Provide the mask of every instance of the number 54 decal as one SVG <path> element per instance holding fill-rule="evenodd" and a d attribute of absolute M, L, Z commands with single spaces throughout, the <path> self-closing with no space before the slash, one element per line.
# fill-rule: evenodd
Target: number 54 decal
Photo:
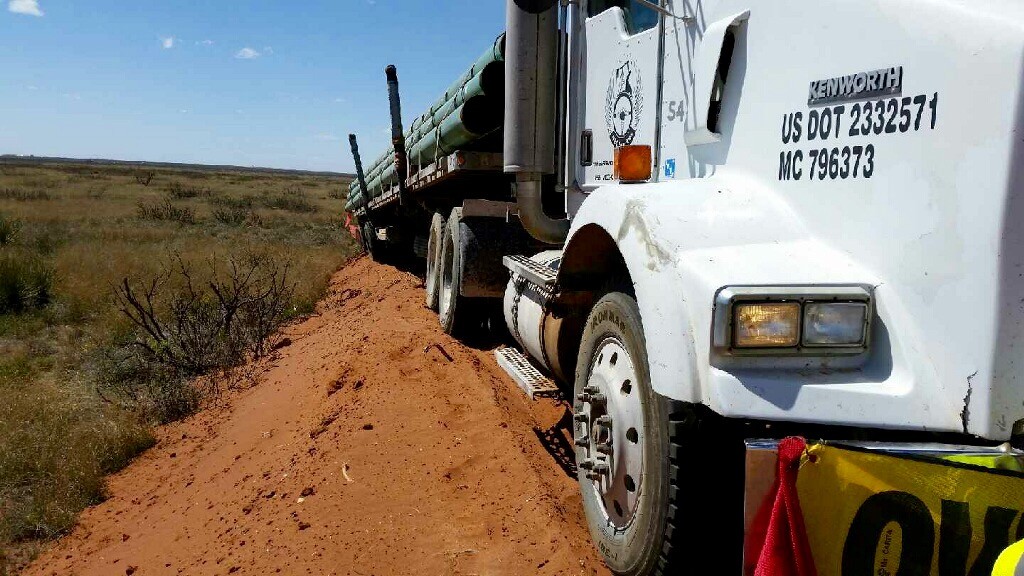
<path fill-rule="evenodd" d="M 679 101 L 668 101 L 667 106 L 667 114 L 666 118 L 668 122 L 677 121 L 683 122 L 685 119 L 685 102 L 681 100 Z"/>

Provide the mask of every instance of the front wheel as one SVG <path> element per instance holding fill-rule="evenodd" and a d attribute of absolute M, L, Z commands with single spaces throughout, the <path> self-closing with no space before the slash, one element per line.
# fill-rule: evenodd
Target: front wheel
<path fill-rule="evenodd" d="M 729 566 L 738 566 L 739 550 L 736 546 L 742 539 L 742 492 L 734 489 L 742 484 L 742 448 L 738 459 L 726 435 L 715 432 L 701 437 L 713 419 L 701 419 L 699 408 L 672 404 L 652 389 L 643 322 L 635 299 L 625 293 L 612 292 L 600 299 L 589 314 L 581 343 L 575 378 L 574 426 L 577 466 L 583 504 L 592 538 L 610 569 L 620 575 L 683 574 L 730 573 Z"/>

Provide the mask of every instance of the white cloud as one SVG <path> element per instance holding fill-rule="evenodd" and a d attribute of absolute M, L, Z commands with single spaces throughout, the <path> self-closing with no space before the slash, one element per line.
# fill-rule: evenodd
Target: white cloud
<path fill-rule="evenodd" d="M 211 46 L 215 44 L 214 40 L 206 39 L 205 40 L 199 41 L 196 42 L 196 45 L 209 46 Z"/>
<path fill-rule="evenodd" d="M 10 0 L 8 6 L 9 12 L 40 17 L 44 16 L 44 12 L 40 8 L 37 0 Z"/>
<path fill-rule="evenodd" d="M 253 59 L 257 58 L 261 56 L 260 52 L 254 49 L 249 47 L 245 47 L 236 53 L 235 58 L 242 59 Z"/>
<path fill-rule="evenodd" d="M 177 40 L 174 36 L 171 37 L 165 37 L 161 38 L 162 45 L 164 49 L 173 49 Z"/>

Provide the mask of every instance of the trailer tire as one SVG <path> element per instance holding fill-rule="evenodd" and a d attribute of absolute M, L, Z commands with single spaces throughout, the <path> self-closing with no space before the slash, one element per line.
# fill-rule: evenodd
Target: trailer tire
<path fill-rule="evenodd" d="M 461 208 L 454 208 L 445 226 L 441 249 L 440 283 L 439 290 L 439 317 L 442 328 L 448 335 L 459 336 L 464 332 L 468 317 L 472 314 L 470 310 L 471 302 L 461 294 L 465 248 L 461 219 Z"/>
<path fill-rule="evenodd" d="M 720 445 L 716 440 L 706 443 L 698 437 L 702 421 L 695 406 L 675 405 L 652 390 L 642 319 L 635 299 L 627 294 L 612 291 L 599 300 L 590 313 L 582 337 L 576 371 L 574 413 L 587 415 L 586 421 L 574 421 L 574 436 L 586 444 L 576 447 L 577 474 L 580 484 L 583 505 L 592 538 L 611 571 L 619 575 L 734 573 L 727 570 L 741 554 L 723 541 L 735 536 L 733 517 L 735 501 L 742 502 L 741 493 L 731 494 L 737 478 L 742 485 L 742 469 L 724 464 L 719 472 L 732 478 L 719 480 L 715 471 Z M 585 461 L 603 462 L 611 467 L 599 476 Z M 612 446 L 607 455 L 596 448 Z M 604 400 L 594 400 L 594 393 L 604 394 Z M 605 415 L 607 427 L 596 422 Z M 691 472 L 697 466 L 703 475 Z M 722 556 L 714 550 L 726 548 Z M 707 562 L 713 572 L 705 572 Z"/>
<path fill-rule="evenodd" d="M 425 284 L 425 303 L 427 308 L 435 311 L 439 310 L 439 299 L 441 291 L 442 273 L 442 252 L 446 227 L 446 221 L 442 213 L 435 213 L 432 218 L 427 245 Z"/>
<path fill-rule="evenodd" d="M 373 224 L 368 222 L 363 225 L 363 234 L 365 242 L 365 248 L 367 252 L 374 261 L 380 263 L 388 263 L 386 244 L 376 237 Z"/>

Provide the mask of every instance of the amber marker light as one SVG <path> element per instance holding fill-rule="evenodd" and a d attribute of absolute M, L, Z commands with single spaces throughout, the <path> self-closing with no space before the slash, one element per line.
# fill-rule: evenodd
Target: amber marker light
<path fill-rule="evenodd" d="M 783 303 L 749 303 L 737 304 L 734 309 L 734 345 L 739 348 L 779 348 L 796 347 L 800 342 L 801 306 L 798 302 L 785 302 Z"/>
<path fill-rule="evenodd" d="M 628 183 L 647 182 L 652 178 L 652 148 L 648 145 L 629 145 L 616 148 L 614 156 L 614 177 L 620 181 Z"/>

